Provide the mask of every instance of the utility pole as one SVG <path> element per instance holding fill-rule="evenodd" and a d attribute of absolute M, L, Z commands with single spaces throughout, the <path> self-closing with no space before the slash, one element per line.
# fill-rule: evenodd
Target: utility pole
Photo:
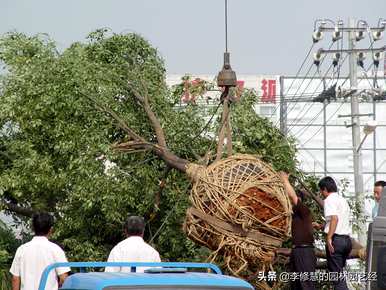
<path fill-rule="evenodd" d="M 280 130 L 284 136 L 287 136 L 288 131 L 287 124 L 287 105 L 284 94 L 284 77 L 282 76 L 280 76 Z"/>
<path fill-rule="evenodd" d="M 328 101 L 325 99 L 323 102 L 323 139 L 324 145 L 323 149 L 324 165 L 324 176 L 328 175 L 327 174 L 327 112 L 326 108 L 328 104 Z"/>
<path fill-rule="evenodd" d="M 359 98 L 358 94 L 355 93 L 351 95 L 351 115 L 353 155 L 354 184 L 355 188 L 355 196 L 358 210 L 362 213 L 364 213 L 364 199 L 363 172 L 362 155 L 361 150 L 358 150 L 361 140 L 360 131 Z M 351 17 L 349 20 L 349 28 L 350 28 L 348 41 L 349 55 L 349 66 L 350 86 L 350 90 L 357 90 L 358 83 L 357 76 L 357 58 L 354 50 L 356 41 L 355 28 L 355 21 Z M 358 235 L 358 240 L 363 246 L 366 242 L 366 239 L 364 230 L 366 227 L 365 222 L 362 220 L 357 221 L 359 230 Z"/>
<path fill-rule="evenodd" d="M 341 53 L 347 53 L 349 57 L 349 71 L 351 103 L 351 115 L 341 115 L 341 117 L 351 117 L 352 137 L 352 144 L 354 180 L 356 207 L 360 212 L 360 220 L 357 221 L 358 229 L 358 240 L 362 245 L 366 244 L 366 224 L 363 218 L 364 210 L 364 201 L 365 197 L 364 193 L 363 170 L 361 147 L 364 140 L 361 143 L 361 136 L 360 117 L 369 114 L 360 114 L 359 109 L 358 78 L 357 72 L 358 66 L 359 54 L 371 53 L 373 57 L 374 63 L 379 60 L 380 54 L 384 52 L 386 47 L 374 48 L 372 43 L 369 49 L 356 49 L 356 42 L 364 38 L 364 34 L 367 32 L 372 35 L 372 42 L 380 39 L 386 26 L 386 20 L 378 21 L 378 27 L 369 27 L 366 21 L 360 20 L 356 23 L 354 19 L 350 18 L 348 27 L 344 27 L 342 21 L 335 22 L 329 19 L 317 20 L 315 23 L 313 38 L 315 44 L 323 38 L 323 32 L 328 31 L 333 33 L 333 42 L 343 38 L 343 33 L 348 33 L 348 49 L 327 50 L 319 49 L 314 58 L 315 62 L 320 62 L 322 55 L 327 53 L 334 54 L 336 59 L 339 59 Z M 322 93 L 317 99 L 323 103 L 327 95 Z M 315 26 L 317 22 L 320 22 L 319 28 Z M 327 25 L 332 23 L 333 26 Z M 324 158 L 327 159 L 325 154 Z"/>

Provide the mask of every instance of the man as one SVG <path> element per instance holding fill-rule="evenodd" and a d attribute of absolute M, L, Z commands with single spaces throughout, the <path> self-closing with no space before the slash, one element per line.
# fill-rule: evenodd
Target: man
<path fill-rule="evenodd" d="M 130 216 L 127 220 L 124 227 L 125 234 L 127 238 L 116 245 L 111 251 L 108 258 L 108 262 L 161 262 L 160 257 L 158 252 L 143 240 L 143 238 L 145 227 L 145 223 L 143 218 L 138 216 Z M 106 267 L 105 272 L 130 272 L 130 267 Z M 145 268 L 138 267 L 136 272 L 143 272 Z"/>
<path fill-rule="evenodd" d="M 287 173 L 281 172 L 280 176 L 285 188 L 285 190 L 289 197 L 292 204 L 293 211 L 292 220 L 292 241 L 293 247 L 290 258 L 290 266 L 292 272 L 305 273 L 314 273 L 316 266 L 316 259 L 314 245 L 312 218 L 310 210 L 303 203 L 304 194 L 300 191 L 298 196 L 289 181 L 289 177 Z M 291 283 L 291 289 L 298 290 L 309 290 L 316 289 L 315 283 L 309 279 L 302 281 L 299 279 Z"/>
<path fill-rule="evenodd" d="M 350 209 L 348 203 L 342 196 L 338 195 L 335 181 L 331 177 L 327 176 L 320 180 L 318 184 L 321 194 L 325 197 L 324 202 L 324 215 L 326 222 L 324 232 L 327 234 L 326 239 L 326 251 L 327 265 L 329 272 L 333 272 L 342 273 L 345 266 L 347 258 L 352 248 L 352 243 L 349 236 L 350 232 L 350 223 L 349 225 Z M 332 281 L 335 290 L 348 289 L 345 279 L 342 277 L 336 281 Z"/>
<path fill-rule="evenodd" d="M 47 213 L 44 212 L 33 215 L 32 226 L 35 235 L 31 241 L 22 245 L 17 249 L 10 271 L 12 275 L 12 290 L 34 290 L 38 289 L 41 276 L 44 270 L 48 265 L 59 262 L 67 262 L 64 251 L 57 245 L 49 241 L 48 238 L 52 233 L 53 221 L 53 217 Z M 58 278 L 60 286 L 63 282 L 71 268 L 65 267 L 63 268 L 58 268 L 49 275 L 45 290 L 58 290 Z"/>
<path fill-rule="evenodd" d="M 372 218 L 374 219 L 378 214 L 379 207 L 379 203 L 381 198 L 381 194 L 383 190 L 383 189 L 386 185 L 386 182 L 384 181 L 376 181 L 374 185 L 374 196 L 375 204 L 372 211 Z"/>

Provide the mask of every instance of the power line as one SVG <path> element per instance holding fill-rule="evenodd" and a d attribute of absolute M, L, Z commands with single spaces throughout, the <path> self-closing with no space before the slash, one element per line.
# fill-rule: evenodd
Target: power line
<path fill-rule="evenodd" d="M 324 108 L 322 108 L 307 124 L 297 132 L 292 135 L 296 138 L 296 136 L 301 136 L 314 122 L 320 115 L 323 111 Z M 358 83 L 358 86 L 363 80 L 365 79 L 361 79 Z M 347 77 L 344 82 L 345 83 L 349 78 Z M 322 127 L 323 126 L 321 126 L 317 133 L 319 132 Z M 343 102 L 341 106 L 344 104 Z M 305 141 L 308 142 L 309 140 Z M 367 68 L 370 69 L 370 68 L 371 67 Z M 331 118 L 328 120 L 329 121 Z"/>
<path fill-rule="evenodd" d="M 301 135 L 305 132 L 306 132 L 308 128 L 309 128 L 311 124 L 313 124 L 323 111 L 324 110 L 324 106 L 307 124 L 296 133 L 296 135 L 302 136 Z M 295 133 L 293 136 L 296 138 Z"/>
<path fill-rule="evenodd" d="M 301 129 L 293 135 L 299 135 L 299 133 L 304 133 L 307 128 L 311 125 L 316 118 L 315 117 L 317 117 L 321 114 L 323 110 L 321 110 L 309 123 L 304 127 L 306 128 Z M 338 71 L 338 77 L 336 83 L 337 84 L 339 80 L 340 71 L 343 64 L 347 58 L 348 55 L 346 55 L 343 61 L 340 63 Z M 372 65 L 371 63 L 365 72 L 365 80 L 366 78 L 369 82 L 368 78 L 368 76 L 367 74 Z M 349 78 L 347 77 L 339 87 L 342 87 L 346 82 Z M 308 109 L 306 113 L 310 110 L 313 105 L 313 103 Z M 362 81 L 363 81 L 364 78 L 362 78 L 359 82 L 358 84 Z M 290 129 L 294 127 L 295 124 L 293 123 L 292 127 Z M 371 41 L 370 48 L 373 43 Z M 302 117 L 303 118 L 306 114 L 303 114 Z M 303 110 L 300 110 L 300 114 L 302 111 Z M 317 88 L 321 85 L 319 84 Z M 305 106 L 304 104 L 303 109 Z M 340 46 L 343 47 L 343 46 L 344 45 Z M 295 103 L 296 105 L 296 102 Z M 288 113 L 287 114 L 288 116 Z M 296 121 L 296 118 L 295 119 Z"/>
<path fill-rule="evenodd" d="M 294 126 L 294 125 L 298 124 L 301 119 L 306 115 L 315 103 L 316 102 L 312 102 L 311 106 L 309 106 L 307 110 L 304 113 L 303 110 L 306 105 L 306 103 L 304 104 L 302 109 L 300 110 L 298 114 L 294 119 L 293 123 L 291 124 L 289 124 L 288 131 L 290 131 Z M 315 90 L 314 92 L 316 92 L 316 91 L 322 83 L 324 83 L 326 77 L 330 70 L 332 66 L 332 64 L 331 64 L 325 74 L 321 79 L 321 80 L 319 84 Z M 300 118 L 299 116 L 302 114 L 302 115 Z M 302 113 L 303 111 L 303 115 Z"/>
<path fill-rule="evenodd" d="M 338 65 L 337 72 L 338 70 L 338 76 L 335 85 L 338 83 L 340 71 L 343 64 L 347 58 L 347 54 L 344 59 Z M 313 102 L 302 116 L 295 125 L 294 123 L 291 128 L 288 129 L 290 129 L 294 127 L 299 121 L 300 120 L 308 113 L 311 108 L 315 103 L 316 102 Z M 324 81 L 325 79 L 327 74 L 329 70 L 328 70 L 325 75 L 323 79 Z M 329 83 L 330 86 L 333 81 L 333 79 L 331 79 Z M 318 89 L 321 83 L 319 83 L 319 84 L 315 91 Z M 301 131 L 299 130 L 298 132 L 293 135 L 296 135 Z M 300 114 L 301 112 L 303 110 L 300 110 Z M 346 79 L 347 81 L 347 78 Z M 304 109 L 304 106 L 303 107 Z M 296 118 L 295 119 L 296 121 Z"/>
<path fill-rule="evenodd" d="M 319 133 L 323 126 L 320 126 L 318 130 L 308 139 L 304 142 L 301 144 L 304 146 L 309 142 Z M 326 122 L 326 126 L 327 124 L 336 114 L 341 108 L 344 104 L 345 103 L 341 103 L 339 107 L 336 110 L 330 117 Z M 324 109 L 323 107 L 322 112 Z"/>
<path fill-rule="evenodd" d="M 308 150 L 301 145 L 300 144 L 301 150 L 302 150 L 310 155 L 312 159 L 313 159 L 315 163 L 319 164 L 323 169 L 324 165 L 325 164 L 323 164 Z M 326 170 L 326 173 L 330 175 L 332 174 L 330 172 Z"/>
<path fill-rule="evenodd" d="M 303 91 L 303 94 L 305 91 L 309 86 L 315 78 L 315 77 L 317 73 L 317 69 L 314 74 L 309 81 L 306 87 Z M 294 108 L 296 104 L 296 102 L 292 104 L 292 109 L 291 107 L 287 108 L 286 115 L 288 116 L 289 114 Z M 295 95 L 296 94 L 297 94 L 301 87 L 304 82 L 305 78 L 304 78 L 296 91 Z M 320 62 L 318 66 L 322 65 L 326 57 L 326 55 L 324 55 Z M 332 42 L 329 48 L 331 48 L 333 44 Z M 311 69 L 313 64 L 311 64 L 311 66 L 309 70 Z M 277 122 L 279 121 L 276 121 L 275 125 L 277 125 Z"/>
<path fill-rule="evenodd" d="M 310 54 L 312 51 L 315 44 L 315 42 L 313 42 L 306 55 L 301 65 L 292 81 L 289 87 L 284 95 L 287 96 L 288 96 L 288 93 L 294 83 L 296 79 L 299 75 Z M 275 114 L 277 110 L 278 106 L 277 105 L 274 111 L 271 115 L 271 116 Z M 311 66 L 309 70 L 311 69 L 312 65 L 311 63 Z M 306 76 L 308 73 L 307 71 Z"/>

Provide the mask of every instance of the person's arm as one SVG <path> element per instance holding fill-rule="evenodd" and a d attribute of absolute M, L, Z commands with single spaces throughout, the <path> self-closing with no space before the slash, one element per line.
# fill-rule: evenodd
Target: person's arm
<path fill-rule="evenodd" d="M 21 280 L 19 276 L 12 275 L 12 290 L 20 290 L 20 288 Z"/>
<path fill-rule="evenodd" d="M 55 269 L 59 286 L 60 287 L 62 286 L 65 280 L 68 276 L 68 274 L 71 270 L 71 268 L 67 267 L 60 267 Z M 53 247 L 54 252 L 55 262 L 58 263 L 68 263 L 65 253 L 61 247 L 57 244 L 54 244 L 54 249 Z"/>
<path fill-rule="evenodd" d="M 316 194 L 310 193 L 309 191 L 305 190 L 303 191 L 304 193 L 307 197 L 311 197 L 319 206 L 322 210 L 324 207 L 324 200 L 319 196 Z"/>
<path fill-rule="evenodd" d="M 20 290 L 21 284 L 21 263 L 22 251 L 20 246 L 16 251 L 10 270 L 10 272 L 12 276 L 12 290 Z"/>
<path fill-rule="evenodd" d="M 314 200 L 316 201 L 319 206 L 323 209 L 324 205 L 324 200 L 317 195 L 315 195 L 317 194 L 313 195 Z"/>
<path fill-rule="evenodd" d="M 325 227 L 325 223 L 320 224 L 316 222 L 312 222 L 312 224 L 313 228 L 317 230 L 321 230 Z"/>
<path fill-rule="evenodd" d="M 161 262 L 161 259 L 159 254 L 158 251 L 155 251 L 153 259 L 154 262 Z"/>
<path fill-rule="evenodd" d="M 317 195 L 319 194 L 312 193 L 314 192 L 308 190 L 308 188 L 305 184 L 300 178 L 296 177 L 298 181 L 302 186 L 304 188 L 303 192 L 307 197 L 311 197 L 319 206 L 319 207 L 323 208 L 324 206 L 324 200 Z"/>
<path fill-rule="evenodd" d="M 121 260 L 116 257 L 118 255 L 116 254 L 117 248 L 114 247 L 111 251 L 107 260 L 107 262 L 118 262 Z M 121 270 L 121 268 L 119 267 L 105 267 L 105 272 L 120 272 Z"/>
<path fill-rule="evenodd" d="M 338 216 L 336 215 L 331 215 L 330 218 L 329 231 L 328 231 L 326 240 L 327 242 L 328 248 L 331 254 L 334 253 L 334 249 L 332 243 L 332 238 L 336 230 L 336 229 L 338 222 Z"/>
<path fill-rule="evenodd" d="M 285 191 L 289 197 L 293 205 L 297 205 L 298 201 L 298 198 L 295 191 L 289 181 L 289 177 L 288 173 L 284 172 L 280 172 L 279 174 L 284 186 Z"/>
<path fill-rule="evenodd" d="M 65 280 L 68 276 L 68 272 L 58 275 L 59 279 L 59 286 L 60 288 L 63 284 Z"/>

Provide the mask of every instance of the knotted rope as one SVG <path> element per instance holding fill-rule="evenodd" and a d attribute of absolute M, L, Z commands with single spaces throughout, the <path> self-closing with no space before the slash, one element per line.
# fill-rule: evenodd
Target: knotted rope
<path fill-rule="evenodd" d="M 188 209 L 184 226 L 184 230 L 191 239 L 198 243 L 207 247 L 213 251 L 208 260 L 214 261 L 221 259 L 231 273 L 237 276 L 245 277 L 269 267 L 274 257 L 274 252 L 289 235 L 291 222 L 291 208 L 289 200 L 285 193 L 279 177 L 270 166 L 253 156 L 238 154 L 216 162 L 207 167 L 192 164 L 188 164 L 187 173 L 193 181 L 193 185 L 190 197 L 192 207 Z"/>

